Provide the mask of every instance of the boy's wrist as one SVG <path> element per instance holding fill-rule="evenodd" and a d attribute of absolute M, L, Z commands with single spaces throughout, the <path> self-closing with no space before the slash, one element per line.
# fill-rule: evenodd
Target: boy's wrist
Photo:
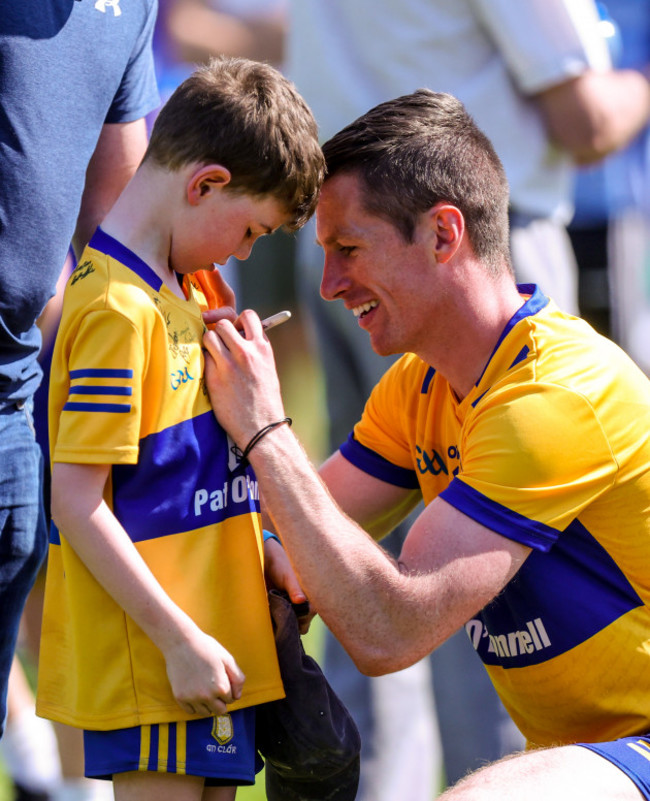
<path fill-rule="evenodd" d="M 280 538 L 274 533 L 264 529 L 263 532 L 263 539 L 264 543 L 271 539 L 277 541 L 281 546 L 282 544 Z"/>

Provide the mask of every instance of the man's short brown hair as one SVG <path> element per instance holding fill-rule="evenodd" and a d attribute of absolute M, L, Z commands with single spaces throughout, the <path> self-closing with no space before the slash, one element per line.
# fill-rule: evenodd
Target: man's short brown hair
<path fill-rule="evenodd" d="M 510 268 L 508 210 L 509 188 L 503 167 L 490 141 L 476 125 L 460 101 L 451 95 L 420 89 L 415 92 L 378 105 L 347 126 L 322 146 L 326 161 L 326 180 L 341 172 L 354 173 L 360 177 L 364 188 L 363 203 L 367 211 L 391 222 L 402 234 L 406 241 L 412 241 L 417 217 L 440 201 L 454 205 L 463 213 L 469 240 L 476 254 L 491 271 L 499 272 L 506 263 Z"/>
<path fill-rule="evenodd" d="M 231 172 L 230 190 L 257 196 L 271 196 L 282 203 L 289 218 L 286 228 L 297 229 L 314 213 L 324 172 L 324 161 L 317 137 L 317 126 L 309 108 L 292 83 L 270 65 L 241 58 L 217 57 L 198 69 L 178 87 L 162 108 L 154 124 L 145 158 L 164 168 L 175 170 L 192 163 L 221 164 Z"/>

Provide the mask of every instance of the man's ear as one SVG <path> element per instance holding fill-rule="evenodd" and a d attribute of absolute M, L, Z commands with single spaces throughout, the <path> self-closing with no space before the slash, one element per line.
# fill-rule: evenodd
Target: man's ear
<path fill-rule="evenodd" d="M 455 255 L 463 239 L 465 232 L 465 222 L 461 211 L 455 206 L 441 201 L 430 210 L 430 224 L 433 235 L 434 251 L 438 263 L 446 263 Z"/>
<path fill-rule="evenodd" d="M 222 165 L 216 164 L 211 164 L 207 165 L 203 165 L 192 172 L 188 180 L 186 189 L 188 202 L 192 205 L 197 205 L 202 199 L 213 191 L 222 189 L 229 184 L 231 177 L 230 171 Z"/>

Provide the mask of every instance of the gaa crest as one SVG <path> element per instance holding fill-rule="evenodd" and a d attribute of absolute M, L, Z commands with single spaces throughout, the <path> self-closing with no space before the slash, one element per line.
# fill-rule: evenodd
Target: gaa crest
<path fill-rule="evenodd" d="M 224 745 L 230 741 L 234 735 L 232 720 L 230 714 L 215 716 L 213 720 L 212 736 L 220 745 Z"/>

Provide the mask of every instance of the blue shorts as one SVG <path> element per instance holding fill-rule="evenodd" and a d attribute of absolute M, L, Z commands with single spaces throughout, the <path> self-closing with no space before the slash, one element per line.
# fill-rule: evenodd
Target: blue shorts
<path fill-rule="evenodd" d="M 255 708 L 251 707 L 218 717 L 182 722 L 147 725 L 108 731 L 84 731 L 85 776 L 92 778 L 110 780 L 114 774 L 135 771 L 146 771 L 205 777 L 205 786 L 221 786 L 252 785 L 255 781 L 255 775 L 264 765 L 255 748 Z"/>
<path fill-rule="evenodd" d="M 578 743 L 577 745 L 590 749 L 621 769 L 635 784 L 646 801 L 650 801 L 650 735 L 636 735 L 638 736 L 625 737 L 614 741 L 601 743 Z"/>

